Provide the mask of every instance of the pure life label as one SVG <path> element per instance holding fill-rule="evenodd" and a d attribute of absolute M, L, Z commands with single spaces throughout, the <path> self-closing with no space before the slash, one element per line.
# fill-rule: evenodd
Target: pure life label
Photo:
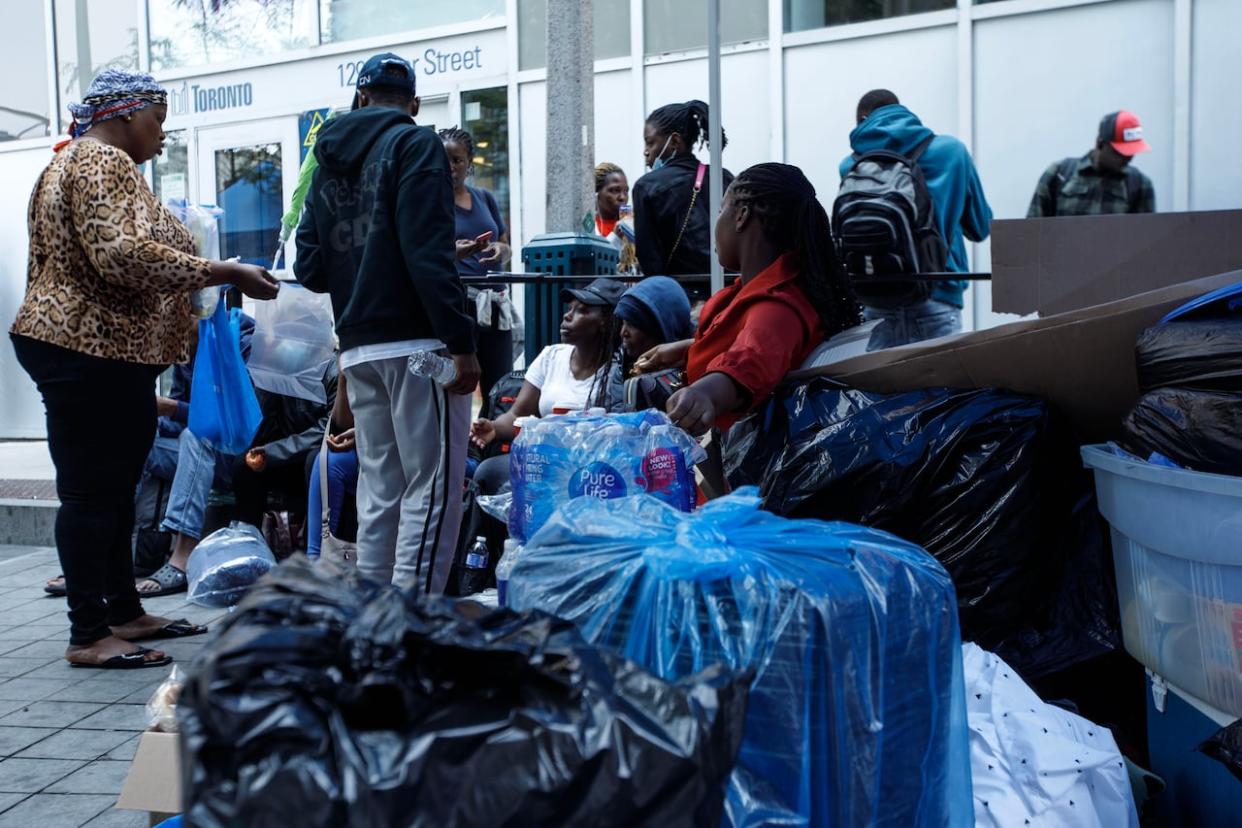
<path fill-rule="evenodd" d="M 607 499 L 623 497 L 627 494 L 627 486 L 621 473 L 608 464 L 598 461 L 578 470 L 571 479 L 569 489 L 569 497 L 580 497 L 585 496 L 600 499 Z"/>

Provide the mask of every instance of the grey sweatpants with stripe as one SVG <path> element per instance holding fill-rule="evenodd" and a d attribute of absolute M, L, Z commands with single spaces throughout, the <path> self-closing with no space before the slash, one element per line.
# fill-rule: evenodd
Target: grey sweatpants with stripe
<path fill-rule="evenodd" d="M 360 472 L 357 490 L 358 534 L 358 569 L 365 577 L 404 588 L 416 584 L 421 594 L 441 594 L 446 586 L 462 518 L 463 488 L 471 408 L 470 397 L 448 393 L 435 381 L 409 374 L 406 356 L 363 363 L 346 369 L 348 396 L 354 417 Z"/>

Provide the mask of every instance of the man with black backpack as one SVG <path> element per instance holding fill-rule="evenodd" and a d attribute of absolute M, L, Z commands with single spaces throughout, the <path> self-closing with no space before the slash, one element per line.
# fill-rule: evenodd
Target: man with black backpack
<path fill-rule="evenodd" d="M 1066 158 L 1049 166 L 1040 179 L 1028 210 L 1027 218 L 1155 212 L 1155 195 L 1151 179 L 1130 164 L 1137 153 L 1150 151 L 1151 147 L 1144 139 L 1141 123 L 1132 112 L 1121 110 L 1107 115 L 1101 120 L 1095 147 L 1084 156 Z"/>
<path fill-rule="evenodd" d="M 970 154 L 958 139 L 931 131 L 889 91 L 881 89 L 869 92 L 858 102 L 857 126 L 849 138 L 854 152 L 841 163 L 842 186 L 834 205 L 832 225 L 841 258 L 869 320 L 882 320 L 873 333 L 868 348 L 874 350 L 947 335 L 960 331 L 965 281 L 919 278 L 927 274 L 962 273 L 970 270 L 964 240 L 983 241 L 989 234 L 992 214 Z"/>

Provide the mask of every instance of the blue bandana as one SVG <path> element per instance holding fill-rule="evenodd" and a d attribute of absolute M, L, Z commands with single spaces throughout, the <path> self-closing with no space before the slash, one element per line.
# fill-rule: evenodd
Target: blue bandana
<path fill-rule="evenodd" d="M 167 92 L 148 74 L 117 69 L 106 69 L 99 73 L 91 83 L 81 103 L 70 103 L 68 107 L 75 121 L 70 125 L 70 135 L 77 138 L 96 124 L 137 111 L 152 105 L 167 105 Z"/>

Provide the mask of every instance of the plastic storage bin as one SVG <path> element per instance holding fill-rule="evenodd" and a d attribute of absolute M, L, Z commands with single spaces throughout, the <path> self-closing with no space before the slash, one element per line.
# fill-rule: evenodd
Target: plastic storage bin
<path fill-rule="evenodd" d="M 1147 705 L 1148 743 L 1151 770 L 1163 779 L 1167 788 L 1151 802 L 1153 824 L 1183 828 L 1219 828 L 1242 825 L 1242 787 L 1223 764 L 1197 751 L 1196 747 L 1220 729 L 1233 721 L 1234 717 L 1207 704 L 1181 688 L 1168 684 L 1159 676 L 1149 675 Z"/>
<path fill-rule="evenodd" d="M 1100 510 L 1112 527 L 1113 550 L 1124 643 L 1128 652 L 1154 672 L 1203 701 L 1236 717 L 1242 716 L 1242 478 L 1161 467 L 1120 457 L 1103 445 L 1082 448 L 1084 463 L 1094 471 Z"/>

